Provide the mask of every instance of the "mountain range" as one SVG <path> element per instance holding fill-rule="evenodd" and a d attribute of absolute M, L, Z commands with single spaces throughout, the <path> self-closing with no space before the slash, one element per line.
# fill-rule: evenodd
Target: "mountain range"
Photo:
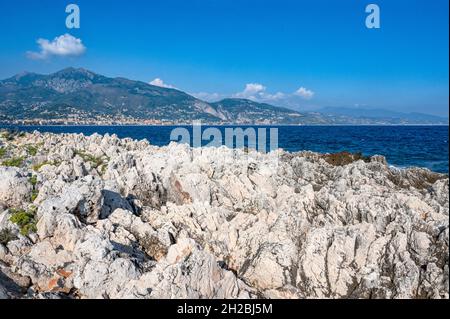
<path fill-rule="evenodd" d="M 409 114 L 382 110 L 371 110 L 347 108 L 325 108 L 317 112 L 300 112 L 290 109 L 244 99 L 226 99 L 213 103 L 205 102 L 177 89 L 159 87 L 143 82 L 120 78 L 109 78 L 84 69 L 68 68 L 49 75 L 44 75 L 25 72 L 0 82 L 0 122 L 8 124 L 15 123 L 59 123 L 82 124 L 93 123 L 114 124 L 147 123 L 178 124 L 187 124 L 197 120 L 213 124 L 311 124 L 448 124 L 448 119 L 424 114 L 414 113 Z"/>
<path fill-rule="evenodd" d="M 379 120 L 387 122 L 398 123 L 407 123 L 434 124 L 442 124 L 447 123 L 449 119 L 433 115 L 415 112 L 407 113 L 382 109 L 375 109 L 355 107 L 352 108 L 348 107 L 327 107 L 319 110 L 320 113 L 331 116 L 345 118 L 350 118 L 357 119 L 355 118 L 370 120 Z"/>

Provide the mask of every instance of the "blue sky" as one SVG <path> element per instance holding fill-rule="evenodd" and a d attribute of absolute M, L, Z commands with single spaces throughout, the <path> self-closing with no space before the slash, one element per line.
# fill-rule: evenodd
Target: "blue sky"
<path fill-rule="evenodd" d="M 327 106 L 385 108 L 398 111 L 419 112 L 448 116 L 448 48 L 448 0 L 317 0 L 311 1 L 289 0 L 227 0 L 136 0 L 132 1 L 114 0 L 18 0 L 12 1 L 0 0 L 0 78 L 6 78 L 23 71 L 50 73 L 69 66 L 83 67 L 108 76 L 120 76 L 143 81 L 169 85 L 210 100 L 229 96 L 246 97 L 301 109 L 316 109 Z M 27 52 L 39 52 L 38 39 L 52 39 L 68 33 L 81 41 L 86 50 L 75 56 L 48 55 L 40 59 L 32 58 Z M 81 10 L 81 29 L 70 30 L 65 27 L 65 7 L 70 3 L 77 3 Z M 365 6 L 370 3 L 377 3 L 381 10 L 381 29 L 367 29 L 365 25 Z"/>

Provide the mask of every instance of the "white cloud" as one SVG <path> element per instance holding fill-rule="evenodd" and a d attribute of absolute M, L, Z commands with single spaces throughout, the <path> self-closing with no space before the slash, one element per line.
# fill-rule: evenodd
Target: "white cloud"
<path fill-rule="evenodd" d="M 278 92 L 274 94 L 264 94 L 264 98 L 271 101 L 275 101 L 283 99 L 284 99 L 288 96 L 286 94 L 281 92 Z"/>
<path fill-rule="evenodd" d="M 297 105 L 302 104 L 300 100 L 310 100 L 316 95 L 313 91 L 303 87 L 299 88 L 296 92 L 292 93 L 277 92 L 275 93 L 268 92 L 267 87 L 259 83 L 249 83 L 245 85 L 244 91 L 232 94 L 210 93 L 205 92 L 191 93 L 194 97 L 210 102 L 214 102 L 228 97 L 246 99 L 252 100 L 258 102 L 272 103 L 276 105 Z"/>
<path fill-rule="evenodd" d="M 81 39 L 76 38 L 69 34 L 65 34 L 55 38 L 51 41 L 46 39 L 41 38 L 36 41 L 39 46 L 39 52 L 27 52 L 27 56 L 32 59 L 47 59 L 53 56 L 60 56 L 64 57 L 71 56 L 79 56 L 85 53 L 86 48 L 83 44 Z"/>
<path fill-rule="evenodd" d="M 193 93 L 188 93 L 191 95 L 201 100 L 208 102 L 216 102 L 228 98 L 236 98 L 247 99 L 262 103 L 266 103 L 276 105 L 294 108 L 301 106 L 305 108 L 305 100 L 312 100 L 316 93 L 304 87 L 301 87 L 296 91 L 292 93 L 276 92 L 269 92 L 267 87 L 264 85 L 256 82 L 246 84 L 243 91 L 231 94 L 203 92 Z M 167 88 L 174 88 L 174 87 L 165 83 L 160 78 L 156 78 L 149 84 Z"/>
<path fill-rule="evenodd" d="M 260 102 L 273 102 L 282 100 L 288 97 L 288 95 L 282 92 L 272 93 L 267 92 L 267 87 L 261 84 L 257 83 L 250 83 L 246 85 L 244 91 L 232 95 L 232 97 L 237 98 L 241 98 L 253 100 Z"/>
<path fill-rule="evenodd" d="M 150 82 L 149 83 L 149 84 L 160 87 L 164 88 L 168 88 L 175 89 L 175 87 L 169 84 L 166 84 L 163 80 L 159 78 L 156 78 Z"/>
<path fill-rule="evenodd" d="M 273 94 L 266 92 L 267 88 L 263 85 L 258 83 L 248 83 L 242 92 L 232 94 L 210 93 L 206 92 L 190 93 L 197 98 L 204 100 L 208 102 L 213 102 L 218 101 L 222 99 L 230 97 L 235 98 L 248 99 L 260 102 L 272 102 L 280 100 L 286 97 L 286 94 L 279 92 Z"/>
<path fill-rule="evenodd" d="M 243 93 L 245 95 L 251 96 L 257 94 L 263 93 L 266 89 L 266 87 L 261 84 L 255 83 L 246 84 L 246 85 L 245 89 Z"/>
<path fill-rule="evenodd" d="M 248 83 L 250 84 L 246 84 L 244 91 L 234 94 L 233 97 L 237 98 L 241 98 L 257 100 L 262 94 L 263 96 L 266 89 L 266 87 L 261 84 L 257 83 Z"/>
<path fill-rule="evenodd" d="M 294 94 L 304 99 L 309 100 L 313 98 L 315 94 L 312 90 L 307 89 L 304 87 L 300 87 Z"/>

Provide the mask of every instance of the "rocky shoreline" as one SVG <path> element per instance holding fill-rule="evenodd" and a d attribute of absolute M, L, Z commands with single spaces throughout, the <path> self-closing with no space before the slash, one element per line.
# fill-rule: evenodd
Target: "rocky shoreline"
<path fill-rule="evenodd" d="M 249 156 L 248 151 L 223 148 L 192 149 L 186 145 L 172 144 L 166 147 L 152 146 L 149 142 L 120 139 L 115 136 L 27 133 L 17 134 L 2 131 L 0 142 L 0 298 L 348 298 L 449 298 L 449 176 L 417 168 L 401 170 L 389 167 L 381 156 L 369 158 L 347 153 L 331 154 L 274 152 Z"/>

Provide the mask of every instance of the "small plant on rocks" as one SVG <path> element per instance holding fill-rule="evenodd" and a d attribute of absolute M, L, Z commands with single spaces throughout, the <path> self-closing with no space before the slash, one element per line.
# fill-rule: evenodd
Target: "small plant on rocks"
<path fill-rule="evenodd" d="M 24 159 L 23 157 L 16 157 L 3 161 L 2 164 L 3 166 L 14 167 L 21 167 L 23 165 Z"/>
<path fill-rule="evenodd" d="M 26 211 L 22 209 L 11 209 L 11 214 L 10 221 L 18 226 L 19 226 L 21 235 L 28 236 L 29 234 L 37 231 L 36 225 L 37 221 L 36 220 L 36 209 L 37 208 L 33 207 Z"/>
<path fill-rule="evenodd" d="M 17 237 L 10 228 L 6 228 L 0 231 L 0 244 L 6 245 L 11 241 L 13 241 L 17 239 Z"/>

